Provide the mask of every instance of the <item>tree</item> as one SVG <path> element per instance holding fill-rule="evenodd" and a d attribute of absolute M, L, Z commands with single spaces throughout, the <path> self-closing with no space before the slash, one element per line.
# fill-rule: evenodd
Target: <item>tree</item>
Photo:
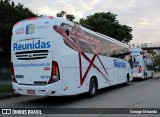
<path fill-rule="evenodd" d="M 153 57 L 156 57 L 157 56 L 156 52 L 153 51 L 153 49 L 150 49 L 146 51 Z"/>
<path fill-rule="evenodd" d="M 103 13 L 96 13 L 93 15 L 87 16 L 85 20 L 85 18 L 81 18 L 80 20 L 80 24 L 83 26 L 96 32 L 98 32 L 111 37 L 125 43 L 129 43 L 132 39 L 133 37 L 131 33 L 132 33 L 132 28 L 126 25 L 123 25 L 119 24 L 118 20 L 116 20 L 116 17 L 117 15 L 110 12 L 106 13 L 102 12 Z"/>
<path fill-rule="evenodd" d="M 154 65 L 156 69 L 156 72 L 158 70 L 159 72 L 160 68 L 160 55 L 157 55 L 153 57 L 154 63 Z"/>
<path fill-rule="evenodd" d="M 22 4 L 14 5 L 16 4 L 12 1 L 11 3 L 11 0 L 0 0 L 0 58 L 8 58 L 9 60 L 11 53 L 10 54 L 11 49 L 10 47 L 11 43 L 12 29 L 15 23 L 24 19 L 32 17 L 36 17 L 37 15 L 35 14 L 27 8 L 24 8 Z"/>
<path fill-rule="evenodd" d="M 57 13 L 57 17 L 62 17 L 67 13 L 64 11 L 59 12 L 61 13 Z"/>
<path fill-rule="evenodd" d="M 61 13 L 57 13 L 57 17 L 64 17 L 65 15 L 66 19 L 68 19 L 70 21 L 78 24 L 78 22 L 74 22 L 73 20 L 75 19 L 75 16 L 71 14 L 66 14 L 66 12 L 64 11 L 59 12 Z"/>
<path fill-rule="evenodd" d="M 66 20 L 67 18 L 68 20 L 73 22 L 74 18 L 75 19 L 74 15 L 70 14 L 67 14 L 66 16 Z"/>
<path fill-rule="evenodd" d="M 160 55 L 157 55 L 159 54 L 155 52 L 151 49 L 147 50 L 147 52 L 151 55 L 152 55 L 154 63 L 155 68 L 158 68 L 159 71 L 160 69 Z M 157 70 L 158 69 L 156 69 L 156 70 Z"/>

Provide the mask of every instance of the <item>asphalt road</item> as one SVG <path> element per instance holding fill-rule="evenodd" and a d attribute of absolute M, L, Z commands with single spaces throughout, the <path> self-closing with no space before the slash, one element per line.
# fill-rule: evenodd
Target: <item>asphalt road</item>
<path fill-rule="evenodd" d="M 29 96 L 25 96 L 13 97 L 8 99 L 0 100 L 0 107 L 3 108 L 116 108 L 114 109 L 121 108 L 123 111 L 123 108 L 160 108 L 160 74 L 157 74 L 157 76 L 151 79 L 149 79 L 142 81 L 133 81 L 131 82 L 127 85 L 120 85 L 108 88 L 103 89 L 98 91 L 96 97 L 92 98 L 88 98 L 87 99 L 85 95 L 72 96 L 68 97 L 45 97 Z M 112 117 L 116 116 L 117 117 L 127 117 L 129 116 L 134 117 L 138 116 L 147 117 L 160 117 L 160 115 L 156 114 L 144 114 L 140 115 L 136 114 L 129 114 L 131 115 L 126 114 L 122 115 L 123 114 L 117 115 L 119 114 L 109 114 L 111 115 L 105 114 L 61 114 L 63 115 L 58 114 L 50 115 L 48 114 L 47 116 L 56 116 L 62 117 L 60 116 L 74 117 L 72 116 L 81 117 L 85 117 L 83 116 L 92 117 L 105 117 L 107 116 Z M 53 110 L 54 113 L 54 109 L 50 109 Z"/>

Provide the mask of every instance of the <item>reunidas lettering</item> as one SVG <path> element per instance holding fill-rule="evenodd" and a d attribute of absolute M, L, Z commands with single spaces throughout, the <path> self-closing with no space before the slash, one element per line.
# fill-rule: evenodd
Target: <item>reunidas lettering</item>
<path fill-rule="evenodd" d="M 126 68 L 126 63 L 122 61 L 116 60 L 114 58 L 114 67 L 119 68 Z"/>
<path fill-rule="evenodd" d="M 26 50 L 35 49 L 46 48 L 50 48 L 51 47 L 50 42 L 51 41 L 45 42 L 41 42 L 39 39 L 38 42 L 32 41 L 32 43 L 23 44 L 19 44 L 15 43 L 13 45 L 13 49 L 14 51 L 21 50 Z"/>

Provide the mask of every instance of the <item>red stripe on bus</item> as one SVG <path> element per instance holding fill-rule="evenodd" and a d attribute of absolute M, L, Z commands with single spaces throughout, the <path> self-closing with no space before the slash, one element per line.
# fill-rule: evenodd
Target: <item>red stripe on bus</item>
<path fill-rule="evenodd" d="M 67 35 L 64 28 L 60 26 L 53 26 L 54 30 L 63 36 L 66 41 L 74 48 L 75 48 L 76 51 L 78 51 L 79 64 L 80 74 L 80 85 L 82 86 L 86 78 L 88 73 L 91 68 L 92 65 L 102 76 L 105 80 L 107 80 L 110 85 L 111 85 L 111 82 L 110 81 L 103 73 L 94 63 L 94 61 L 96 58 L 97 57 L 104 70 L 107 76 L 108 74 L 103 64 L 98 55 L 101 45 L 99 40 L 91 39 L 89 38 L 91 37 L 86 36 L 84 32 L 81 28 L 76 25 L 73 27 L 75 27 L 75 31 L 73 31 L 70 33 L 72 37 L 74 36 L 78 45 L 77 45 L 72 41 L 71 41 L 72 39 L 68 36 Z M 91 49 L 94 54 L 92 58 L 93 59 L 89 59 L 87 55 L 80 49 L 80 42 L 79 42 L 80 40 L 84 41 L 85 40 L 88 45 L 89 45 Z M 89 63 L 89 65 L 83 76 L 82 75 L 82 63 L 81 54 Z M 92 46 L 95 45 L 96 45 L 96 49 Z M 80 33 L 78 33 L 77 29 L 79 29 Z"/>

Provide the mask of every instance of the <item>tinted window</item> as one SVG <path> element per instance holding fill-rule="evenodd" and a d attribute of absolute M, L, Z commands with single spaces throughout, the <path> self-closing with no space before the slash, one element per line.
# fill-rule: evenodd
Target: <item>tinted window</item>
<path fill-rule="evenodd" d="M 138 60 L 137 57 L 135 62 L 133 62 L 133 68 L 135 68 L 139 67 L 140 61 L 139 63 L 139 58 Z"/>

